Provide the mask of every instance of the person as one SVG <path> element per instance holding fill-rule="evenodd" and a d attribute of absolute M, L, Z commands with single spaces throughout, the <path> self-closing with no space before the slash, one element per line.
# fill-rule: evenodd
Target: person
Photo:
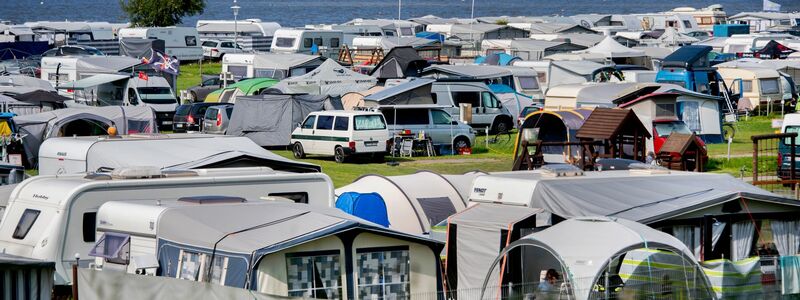
<path fill-rule="evenodd" d="M 556 285 L 557 281 L 560 279 L 557 271 L 551 268 L 547 270 L 544 279 L 539 284 L 538 289 L 540 293 L 545 293 L 545 294 L 549 293 L 558 292 L 558 288 Z"/>

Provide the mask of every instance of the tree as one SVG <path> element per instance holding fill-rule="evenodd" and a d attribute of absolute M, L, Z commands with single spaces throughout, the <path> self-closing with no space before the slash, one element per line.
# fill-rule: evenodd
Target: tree
<path fill-rule="evenodd" d="M 202 13 L 205 7 L 205 0 L 120 0 L 121 6 L 128 16 L 130 21 L 134 27 L 158 27 L 173 26 L 179 24 L 184 16 L 190 16 Z"/>

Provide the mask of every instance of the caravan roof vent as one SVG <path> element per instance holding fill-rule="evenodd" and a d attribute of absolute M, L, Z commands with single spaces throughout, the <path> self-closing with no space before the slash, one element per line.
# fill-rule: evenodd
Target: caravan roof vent
<path fill-rule="evenodd" d="M 212 195 L 210 196 L 199 196 L 183 197 L 178 199 L 178 201 L 199 204 L 209 204 L 230 203 L 244 203 L 248 201 L 243 198 L 239 197 L 223 196 L 216 196 Z"/>
<path fill-rule="evenodd" d="M 661 166 L 651 164 L 639 163 L 633 163 L 629 165 L 629 171 L 630 175 L 645 175 L 666 174 L 670 174 L 670 170 Z"/>
<path fill-rule="evenodd" d="M 568 164 L 548 164 L 541 168 L 543 176 L 550 177 L 566 177 L 581 176 L 585 173 L 581 169 L 575 166 Z"/>
<path fill-rule="evenodd" d="M 115 179 L 131 179 L 150 178 L 154 178 L 161 177 L 161 172 L 160 168 L 153 166 L 138 166 L 134 167 L 129 167 L 118 169 L 116 169 L 111 172 L 111 176 Z"/>

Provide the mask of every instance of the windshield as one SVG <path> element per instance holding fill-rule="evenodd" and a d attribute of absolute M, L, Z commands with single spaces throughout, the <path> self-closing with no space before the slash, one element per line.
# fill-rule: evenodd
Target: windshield
<path fill-rule="evenodd" d="M 176 110 L 176 115 L 188 115 L 191 108 L 191 105 L 180 105 Z"/>
<path fill-rule="evenodd" d="M 655 129 L 660 137 L 667 137 L 672 133 L 691 134 L 692 132 L 684 122 L 680 121 L 673 121 L 675 122 L 655 123 L 654 125 Z"/>
<path fill-rule="evenodd" d="M 386 128 L 384 120 L 381 115 L 364 115 L 360 116 L 355 116 L 354 122 L 355 126 L 354 125 L 355 130 L 381 130 Z"/>
<path fill-rule="evenodd" d="M 784 133 L 796 133 L 800 134 L 800 126 L 787 126 L 784 131 Z M 786 145 L 790 145 L 791 143 L 791 138 L 789 137 L 790 138 L 785 138 L 783 143 Z"/>
<path fill-rule="evenodd" d="M 177 102 L 175 98 L 172 94 L 171 88 L 166 87 L 141 87 L 137 89 L 140 97 L 143 102 L 153 104 L 171 104 Z"/>

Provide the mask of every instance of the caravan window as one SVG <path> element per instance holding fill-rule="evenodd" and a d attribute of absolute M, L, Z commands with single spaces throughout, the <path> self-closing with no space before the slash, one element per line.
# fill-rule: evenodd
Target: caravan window
<path fill-rule="evenodd" d="M 308 117 L 305 121 L 302 126 L 303 129 L 313 129 L 314 127 L 314 123 L 316 119 L 316 116 L 314 115 L 310 115 L 312 116 L 308 116 Z"/>
<path fill-rule="evenodd" d="M 769 79 L 760 79 L 761 94 L 776 94 L 780 93 L 780 86 L 777 78 L 773 78 Z"/>
<path fill-rule="evenodd" d="M 212 262 L 211 278 L 210 282 L 222 285 L 224 285 L 227 271 L 228 267 L 228 258 L 220 255 L 215 255 L 213 263 Z"/>
<path fill-rule="evenodd" d="M 197 46 L 197 37 L 195 36 L 185 36 L 185 42 L 186 46 Z"/>
<path fill-rule="evenodd" d="M 685 28 L 689 29 L 692 28 L 691 22 L 688 20 L 684 20 L 683 23 Z"/>
<path fill-rule="evenodd" d="M 303 47 L 306 48 L 311 48 L 313 45 L 313 39 L 311 38 L 305 38 L 303 41 Z"/>
<path fill-rule="evenodd" d="M 359 299 L 405 299 L 410 297 L 410 259 L 408 247 L 389 247 L 387 248 L 377 248 L 357 249 L 358 259 L 357 263 L 358 277 L 357 287 L 358 291 Z"/>
<path fill-rule="evenodd" d="M 657 104 L 656 107 L 656 117 L 672 117 L 676 116 L 675 111 L 675 105 L 673 104 Z"/>
<path fill-rule="evenodd" d="M 130 239 L 129 235 L 125 234 L 107 232 L 102 235 L 89 253 L 89 256 L 97 257 L 101 257 L 105 259 L 105 261 L 120 264 L 128 264 L 129 260 Z"/>
<path fill-rule="evenodd" d="M 452 92 L 452 99 L 456 104 L 467 103 L 471 104 L 473 108 L 475 107 L 479 107 L 480 103 L 480 93 L 476 92 Z"/>
<path fill-rule="evenodd" d="M 96 218 L 97 212 L 89 212 L 83 214 L 82 224 L 83 242 L 95 242 L 95 236 Z"/>
<path fill-rule="evenodd" d="M 342 295 L 341 286 L 342 287 L 340 254 L 338 250 L 324 251 L 286 254 L 287 280 L 288 296 L 319 299 L 340 299 Z"/>
<path fill-rule="evenodd" d="M 401 30 L 400 31 L 402 36 L 409 36 L 413 35 L 413 33 L 412 28 L 408 27 L 403 27 L 399 29 Z"/>
<path fill-rule="evenodd" d="M 49 73 L 48 76 L 48 80 L 51 81 L 56 81 L 63 82 L 70 81 L 70 79 L 69 74 L 63 74 Z"/>
<path fill-rule="evenodd" d="M 40 214 L 39 210 L 30 209 L 26 209 L 23 213 L 13 233 L 12 237 L 15 239 L 24 239 Z"/>
<path fill-rule="evenodd" d="M 320 38 L 314 38 L 314 44 L 316 44 L 318 46 L 324 46 L 323 40 L 320 36 Z"/>
<path fill-rule="evenodd" d="M 331 38 L 330 41 L 330 47 L 334 48 L 338 48 L 340 45 L 340 39 L 338 38 Z"/>
<path fill-rule="evenodd" d="M 289 48 L 293 47 L 295 39 L 293 38 L 284 38 L 280 37 L 276 39 L 275 42 L 276 47 Z"/>
<path fill-rule="evenodd" d="M 350 118 L 345 116 L 337 116 L 335 119 L 334 126 L 334 130 L 339 131 L 347 131 L 349 128 L 349 122 Z"/>
<path fill-rule="evenodd" d="M 519 83 L 520 83 L 520 87 L 524 90 L 537 90 L 540 88 L 538 83 L 536 79 L 536 77 L 529 76 L 526 76 L 522 77 L 518 77 Z"/>
<path fill-rule="evenodd" d="M 316 125 L 316 129 L 321 130 L 331 130 L 333 127 L 333 123 L 334 117 L 332 116 L 327 116 L 321 115 L 318 117 L 318 121 Z"/>

